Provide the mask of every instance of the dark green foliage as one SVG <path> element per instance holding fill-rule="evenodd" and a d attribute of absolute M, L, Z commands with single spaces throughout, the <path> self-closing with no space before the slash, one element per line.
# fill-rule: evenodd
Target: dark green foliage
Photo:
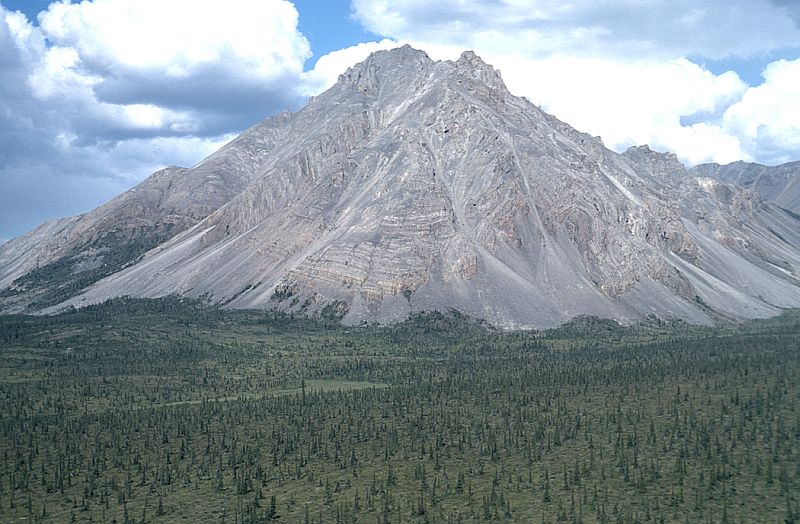
<path fill-rule="evenodd" d="M 349 310 L 349 305 L 343 301 L 334 301 L 324 306 L 319 314 L 323 319 L 330 320 L 341 320 L 346 315 Z"/>
<path fill-rule="evenodd" d="M 101 237 L 75 249 L 69 254 L 52 262 L 36 268 L 15 280 L 10 287 L 0 291 L 0 297 L 8 297 L 23 293 L 31 294 L 34 298 L 28 307 L 33 310 L 57 304 L 77 294 L 82 290 L 105 277 L 114 273 L 139 260 L 146 252 L 168 240 L 177 232 L 173 224 L 168 223 L 136 231 L 129 231 L 125 234 L 110 232 Z M 88 264 L 84 269 L 81 264 Z"/>
<path fill-rule="evenodd" d="M 292 317 L 270 312 L 215 310 L 191 301 L 122 299 L 52 317 L 0 316 L 0 521 L 83 522 L 481 522 L 792 522 L 800 519 L 800 314 L 794 311 L 776 319 L 707 329 L 652 321 L 630 328 L 587 317 L 552 332 L 500 332 L 456 313 L 415 315 L 405 323 L 388 327 L 341 327 L 334 320 Z"/>
<path fill-rule="evenodd" d="M 281 302 L 295 295 L 296 291 L 293 287 L 289 286 L 276 286 L 270 298 L 271 301 Z"/>

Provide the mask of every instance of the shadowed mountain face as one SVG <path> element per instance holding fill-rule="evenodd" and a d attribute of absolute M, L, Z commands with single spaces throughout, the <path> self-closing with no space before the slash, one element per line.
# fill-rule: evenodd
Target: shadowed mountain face
<path fill-rule="evenodd" d="M 192 226 L 244 190 L 255 175 L 259 165 L 258 160 L 274 146 L 276 133 L 284 119 L 280 116 L 252 128 L 192 169 L 172 167 L 158 171 L 137 186 L 91 212 L 78 216 L 46 222 L 28 234 L 0 246 L 0 308 L 5 311 L 35 310 L 54 305 L 75 295 L 99 280 L 133 264 L 146 252 Z"/>
<path fill-rule="evenodd" d="M 767 200 L 800 216 L 800 162 L 792 162 L 776 166 L 765 166 L 760 164 L 743 162 L 739 161 L 727 165 L 711 164 L 703 164 L 692 168 L 691 172 L 700 176 L 716 178 L 726 182 L 738 184 L 742 187 L 756 191 Z"/>
<path fill-rule="evenodd" d="M 39 282 L 43 295 L 59 284 L 30 278 L 46 263 L 80 259 L 87 251 L 86 238 L 102 237 L 112 227 L 128 231 L 128 223 L 148 222 L 118 243 L 118 250 L 163 229 L 168 217 L 183 216 L 180 225 L 163 234 L 146 254 L 136 249 L 102 278 L 64 293 L 73 295 L 44 311 L 84 305 L 123 295 L 155 297 L 173 294 L 197 297 L 231 308 L 270 308 L 343 316 L 345 322 L 402 320 L 411 311 L 453 308 L 501 326 L 550 327 L 585 313 L 627 322 L 653 315 L 709 324 L 717 317 L 744 318 L 770 316 L 784 308 L 800 306 L 800 220 L 751 191 L 688 172 L 673 156 L 638 147 L 619 155 L 603 147 L 599 139 L 580 133 L 506 90 L 499 73 L 468 51 L 457 62 L 433 62 L 422 52 L 406 47 L 374 54 L 341 76 L 338 83 L 297 112 L 266 120 L 191 170 L 171 170 L 154 175 L 141 185 L 88 215 L 44 226 L 0 248 L 0 280 L 7 310 L 35 304 L 28 280 Z M 158 187 L 141 214 L 125 211 L 150 183 Z M 176 180 L 165 188 L 157 179 L 169 175 Z"/>

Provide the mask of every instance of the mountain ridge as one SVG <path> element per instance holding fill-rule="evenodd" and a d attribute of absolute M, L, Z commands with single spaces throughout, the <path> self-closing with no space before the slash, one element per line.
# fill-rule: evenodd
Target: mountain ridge
<path fill-rule="evenodd" d="M 784 307 L 800 307 L 800 221 L 756 194 L 711 178 L 692 176 L 674 156 L 635 146 L 621 155 L 606 149 L 598 138 L 580 132 L 505 89 L 500 73 L 469 51 L 456 61 L 433 62 L 424 52 L 407 47 L 375 53 L 340 76 L 338 83 L 297 112 L 270 118 L 182 175 L 186 187 L 204 189 L 222 183 L 211 210 L 129 264 L 80 290 L 79 294 L 42 311 L 50 312 L 124 295 L 154 297 L 175 294 L 203 298 L 220 306 L 236 308 L 270 308 L 311 313 L 333 310 L 349 323 L 402 320 L 412 311 L 453 308 L 503 327 L 551 327 L 587 313 L 628 323 L 652 315 L 708 324 L 721 317 L 746 318 L 775 315 Z M 0 262 L 7 251 L 0 245 Z"/>
<path fill-rule="evenodd" d="M 800 161 L 791 162 L 775 166 L 768 166 L 756 163 L 739 161 L 724 165 L 720 165 L 715 163 L 698 165 L 692 168 L 691 172 L 703 176 L 720 179 L 727 182 L 734 183 L 742 187 L 754 190 L 773 203 L 796 214 L 800 214 Z"/>

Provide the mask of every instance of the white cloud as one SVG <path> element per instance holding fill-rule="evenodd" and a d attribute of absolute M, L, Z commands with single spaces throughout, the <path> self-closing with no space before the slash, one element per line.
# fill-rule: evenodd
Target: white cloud
<path fill-rule="evenodd" d="M 739 99 L 747 87 L 734 72 L 716 75 L 685 59 L 658 61 L 610 59 L 556 55 L 540 59 L 511 54 L 485 43 L 482 48 L 475 46 L 484 59 L 501 70 L 504 80 L 512 93 L 529 98 L 544 109 L 583 131 L 602 136 L 607 146 L 621 151 L 632 145 L 648 144 L 657 149 L 674 151 L 690 165 L 710 160 L 725 163 L 749 157 L 737 138 L 719 125 L 699 123 L 689 126 L 682 125 L 680 118 L 698 114 L 721 114 L 727 106 Z M 338 75 L 376 50 L 393 48 L 406 43 L 425 50 L 435 60 L 455 60 L 464 49 L 457 46 L 435 43 L 385 39 L 340 50 L 321 57 L 313 70 L 307 73 L 309 94 L 316 94 L 334 83 Z"/>
<path fill-rule="evenodd" d="M 292 3 L 282 0 L 227 0 L 223 6 L 217 2 L 190 0 L 98 0 L 76 4 L 64 0 L 53 4 L 39 16 L 41 29 L 54 45 L 76 49 L 84 63 L 93 69 L 129 67 L 136 70 L 161 73 L 172 77 L 185 78 L 194 76 L 199 67 L 223 63 L 238 77 L 250 77 L 269 82 L 286 71 L 299 74 L 311 52 L 308 42 L 297 30 L 298 14 Z"/>
<path fill-rule="evenodd" d="M 283 0 L 229 0 L 222 9 L 217 2 L 182 0 L 96 0 L 74 4 L 64 1 L 55 3 L 39 15 L 40 30 L 50 45 L 32 79 L 32 87 L 39 97 L 72 97 L 71 104 L 86 105 L 92 117 L 83 119 L 88 136 L 101 135 L 104 125 L 116 139 L 120 133 L 150 131 L 153 135 L 191 132 L 211 135 L 250 124 L 260 113 L 262 117 L 299 102 L 298 90 L 305 60 L 311 56 L 308 41 L 297 31 L 298 13 L 290 2 Z M 142 125 L 143 107 L 148 107 L 147 125 Z M 116 110 L 111 106 L 131 106 L 131 109 Z M 102 115 L 109 115 L 108 122 L 102 122 Z"/>
<path fill-rule="evenodd" d="M 461 0 L 352 0 L 354 13 L 367 29 L 380 35 L 424 41 L 432 40 L 465 46 L 492 41 L 509 49 L 525 48 L 529 55 L 544 56 L 553 53 L 570 53 L 629 56 L 646 54 L 652 57 L 673 58 L 677 56 L 700 55 L 710 58 L 733 56 L 750 56 L 786 46 L 795 47 L 800 39 L 800 31 L 785 8 L 776 1 L 764 0 L 550 0 L 476 0 L 468 2 Z"/>
<path fill-rule="evenodd" d="M 303 75 L 305 82 L 304 93 L 308 95 L 316 95 L 332 86 L 337 81 L 338 77 L 350 67 L 364 60 L 373 52 L 395 48 L 403 44 L 390 39 L 385 39 L 378 42 L 370 42 L 362 43 L 329 53 L 319 58 L 313 69 Z"/>
<path fill-rule="evenodd" d="M 681 159 L 690 166 L 706 162 L 714 162 L 725 164 L 740 160 L 753 161 L 751 154 L 746 150 L 738 137 L 729 133 L 719 125 L 700 122 L 689 126 L 672 125 L 663 130 L 660 136 L 654 137 L 650 142 L 657 150 L 668 151 L 679 151 Z"/>
<path fill-rule="evenodd" d="M 765 82 L 759 86 L 749 88 L 740 99 L 726 110 L 723 119 L 723 125 L 728 132 L 741 137 L 752 154 L 758 153 L 768 161 L 777 163 L 797 160 L 800 149 L 800 59 L 792 61 L 782 60 L 770 64 L 764 72 Z"/>
<path fill-rule="evenodd" d="M 133 185 L 154 170 L 167 164 L 192 165 L 230 139 L 232 134 L 284 108 L 296 108 L 303 102 L 303 64 L 311 54 L 308 40 L 297 30 L 298 14 L 292 3 L 285 0 L 228 0 L 223 7 L 218 2 L 181 0 L 99 0 L 76 3 L 57 1 L 39 15 L 39 26 L 32 24 L 23 14 L 9 12 L 0 5 L 0 236 L 17 235 L 54 215 L 65 215 L 88 210 Z"/>
<path fill-rule="evenodd" d="M 736 141 L 709 126 L 684 127 L 680 118 L 700 113 L 715 114 L 740 97 L 747 87 L 734 72 L 716 75 L 685 59 L 665 61 L 628 61 L 587 57 L 555 56 L 542 60 L 519 57 L 497 56 L 497 63 L 511 91 L 525 96 L 578 129 L 602 136 L 608 146 L 621 151 L 635 144 L 649 144 L 654 148 L 675 151 L 689 164 L 710 160 L 726 162 L 741 158 L 743 152 L 736 147 Z M 694 141 L 702 138 L 713 139 L 713 143 Z"/>
<path fill-rule="evenodd" d="M 511 92 L 526 97 L 580 130 L 602 136 L 607 145 L 620 151 L 633 144 L 649 144 L 656 149 L 674 151 L 687 164 L 709 161 L 724 163 L 740 159 L 768 162 L 788 160 L 797 155 L 797 87 L 800 82 L 791 68 L 769 66 L 766 85 L 750 89 L 734 71 L 716 75 L 686 57 L 746 57 L 787 47 L 799 47 L 800 30 L 784 4 L 788 0 L 653 0 L 643 1 L 603 0 L 589 1 L 538 0 L 478 1 L 442 0 L 435 3 L 411 0 L 352 0 L 355 15 L 370 31 L 401 42 L 410 42 L 436 58 L 454 59 L 463 49 L 472 49 L 500 69 Z"/>
<path fill-rule="evenodd" d="M 353 12 L 366 28 L 387 38 L 331 52 L 317 60 L 313 70 L 303 73 L 303 65 L 311 55 L 308 41 L 298 30 L 298 12 L 289 0 L 230 0 L 222 4 L 208 0 L 98 0 L 77 3 L 61 0 L 40 14 L 38 27 L 21 14 L 0 8 L 0 224 L 0 236 L 17 234 L 49 215 L 75 213 L 99 204 L 164 164 L 193 164 L 239 130 L 285 107 L 298 108 L 304 97 L 329 87 L 344 70 L 374 51 L 408 43 L 425 50 L 433 59 L 455 59 L 463 49 L 473 49 L 501 70 L 513 93 L 525 96 L 581 130 L 600 135 L 615 148 L 646 142 L 656 148 L 673 150 L 689 163 L 711 160 L 725 162 L 739 158 L 772 161 L 792 160 L 798 149 L 798 61 L 776 62 L 767 69 L 763 86 L 748 87 L 733 73 L 715 75 L 684 57 L 743 57 L 798 45 L 800 14 L 792 0 L 477 0 L 469 2 L 461 0 L 353 0 Z"/>

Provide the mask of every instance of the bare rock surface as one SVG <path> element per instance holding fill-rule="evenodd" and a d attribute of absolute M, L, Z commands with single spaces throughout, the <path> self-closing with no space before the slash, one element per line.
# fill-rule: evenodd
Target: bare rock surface
<path fill-rule="evenodd" d="M 376 53 L 341 76 L 338 83 L 297 112 L 268 119 L 194 168 L 172 173 L 180 183 L 151 199 L 155 224 L 174 211 L 187 218 L 173 235 L 126 265 L 61 302 L 41 309 L 46 313 L 120 296 L 156 297 L 174 294 L 200 298 L 231 308 L 275 308 L 287 311 L 343 316 L 345 323 L 400 321 L 413 311 L 453 308 L 503 327 L 551 327 L 580 315 L 595 315 L 629 323 L 652 315 L 709 324 L 719 318 L 767 317 L 800 305 L 800 220 L 756 193 L 705 175 L 688 172 L 673 155 L 657 153 L 642 145 L 621 155 L 606 149 L 598 138 L 579 132 L 506 89 L 499 73 L 470 51 L 456 61 L 432 62 L 424 52 L 407 47 Z M 87 215 L 98 225 L 101 207 L 91 214 L 46 225 L 0 249 L 0 285 L 7 287 L 37 263 L 19 253 L 56 253 L 61 244 L 48 240 L 52 231 L 76 231 Z M 123 212 L 110 211 L 119 226 L 129 220 Z"/>
<path fill-rule="evenodd" d="M 692 173 L 701 176 L 719 179 L 757 192 L 769 201 L 796 214 L 800 214 L 800 161 L 792 162 L 775 166 L 767 166 L 759 164 L 739 161 L 727 165 L 711 164 L 701 164 L 691 169 Z"/>
<path fill-rule="evenodd" d="M 282 114 L 253 127 L 193 168 L 168 167 L 156 172 L 138 185 L 92 211 L 78 216 L 48 221 L 27 234 L 0 246 L 0 310 L 7 313 L 28 310 L 59 302 L 100 279 L 134 263 L 147 251 L 190 227 L 243 191 L 256 175 L 262 160 L 276 145 L 287 114 Z"/>

